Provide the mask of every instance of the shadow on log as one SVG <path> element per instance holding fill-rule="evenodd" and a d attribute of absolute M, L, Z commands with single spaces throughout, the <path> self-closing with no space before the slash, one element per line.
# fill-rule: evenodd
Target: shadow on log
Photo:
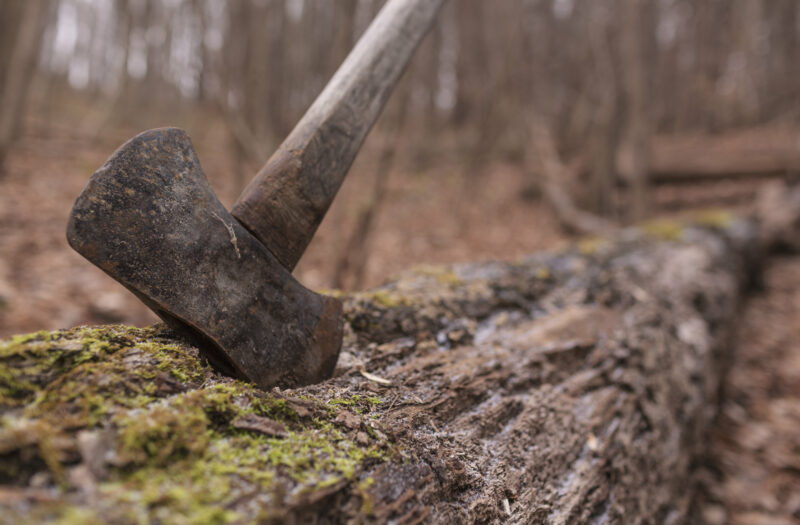
<path fill-rule="evenodd" d="M 169 521 L 177 517 L 203 522 L 347 522 L 444 523 L 467 522 L 555 523 L 681 522 L 691 501 L 692 461 L 703 452 L 704 438 L 717 409 L 717 394 L 726 359 L 731 325 L 762 245 L 756 223 L 719 213 L 696 217 L 691 224 L 658 222 L 623 231 L 613 238 L 585 240 L 558 253 L 534 255 L 518 262 L 421 268 L 382 288 L 345 297 L 347 334 L 335 378 L 301 389 L 265 392 L 214 373 L 188 348 L 161 328 L 98 327 L 18 336 L 0 344 L 0 387 L 3 424 L 0 435 L 0 497 L 7 517 L 38 522 L 74 517 L 123 523 Z"/>

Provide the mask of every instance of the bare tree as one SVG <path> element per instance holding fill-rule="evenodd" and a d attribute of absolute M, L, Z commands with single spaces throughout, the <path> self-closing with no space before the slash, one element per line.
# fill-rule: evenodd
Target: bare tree
<path fill-rule="evenodd" d="M 600 216 L 588 212 L 578 208 L 568 190 L 569 182 L 576 180 L 576 166 L 565 163 L 559 156 L 553 136 L 547 126 L 534 116 L 529 118 L 530 126 L 529 133 L 531 148 L 526 151 L 526 165 L 529 171 L 536 172 L 538 176 L 539 187 L 543 196 L 554 212 L 562 228 L 568 233 L 575 233 L 585 235 L 589 234 L 593 235 L 606 233 L 614 227 L 613 223 Z"/>
<path fill-rule="evenodd" d="M 16 31 L 13 31 L 13 22 L 4 28 L 16 33 L 2 79 L 2 85 L 0 93 L 0 174 L 8 148 L 19 132 L 30 86 L 38 59 L 42 37 L 45 31 L 49 8 L 51 4 L 49 0 L 30 0 L 25 2 L 20 12 Z M 13 8 L 4 7 L 4 15 Z"/>
<path fill-rule="evenodd" d="M 621 9 L 623 17 L 621 44 L 622 64 L 622 74 L 626 105 L 626 120 L 625 143 L 630 164 L 629 174 L 631 190 L 631 204 L 629 216 L 634 220 L 641 220 L 647 215 L 649 198 L 648 193 L 648 172 L 650 137 L 650 131 L 647 62 L 648 56 L 648 47 L 643 36 L 647 30 L 646 16 L 647 0 L 621 0 Z"/>
<path fill-rule="evenodd" d="M 441 160 L 461 162 L 464 188 L 475 188 L 493 172 L 490 165 L 502 158 L 524 170 L 538 148 L 531 140 L 529 114 L 545 121 L 559 159 L 583 159 L 574 182 L 561 181 L 561 186 L 576 206 L 611 219 L 644 217 L 651 199 L 648 179 L 652 174 L 651 143 L 661 134 L 720 130 L 741 125 L 800 122 L 800 77 L 795 71 L 800 55 L 800 9 L 796 0 L 596 0 L 581 2 L 562 0 L 510 0 L 492 4 L 479 0 L 459 0 L 446 9 L 431 37 L 420 49 L 408 74 L 409 97 L 403 130 L 410 137 L 409 156 L 420 166 Z M 259 165 L 292 127 L 382 4 L 382 0 L 240 0 L 220 3 L 207 0 L 115 0 L 100 7 L 84 0 L 39 0 L 31 2 L 4 2 L 0 7 L 0 98 L 5 105 L 0 120 L 0 155 L 16 132 L 32 74 L 43 21 L 32 31 L 19 31 L 27 14 L 45 4 L 64 6 L 78 30 L 70 66 L 86 62 L 90 71 L 86 89 L 106 111 L 93 112 L 90 121 L 97 135 L 113 117 L 129 122 L 158 109 L 209 102 L 220 107 L 239 165 Z M 73 79 L 57 61 L 47 60 L 43 77 L 57 80 L 44 85 L 47 90 Z M 50 21 L 49 53 L 64 55 L 53 36 L 65 20 Z M 383 141 L 373 141 L 373 156 L 382 157 Z M 465 190 L 464 201 L 478 197 Z"/>

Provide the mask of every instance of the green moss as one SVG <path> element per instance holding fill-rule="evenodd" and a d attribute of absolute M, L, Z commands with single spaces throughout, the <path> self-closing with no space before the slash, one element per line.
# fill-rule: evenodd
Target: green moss
<path fill-rule="evenodd" d="M 30 402 L 42 388 L 76 370 L 86 363 L 103 364 L 110 362 L 109 358 L 118 351 L 129 347 L 156 335 L 155 329 L 139 329 L 121 326 L 110 326 L 99 328 L 79 327 L 71 330 L 51 332 L 40 332 L 15 337 L 0 343 L 0 406 L 17 406 Z M 161 359 L 168 359 L 165 353 Z M 70 382 L 70 387 L 76 386 Z"/>
<path fill-rule="evenodd" d="M 14 405 L 18 404 L 31 395 L 36 390 L 36 386 L 25 379 L 23 374 L 13 374 L 14 369 L 0 365 L 0 404 L 7 405 Z"/>
<path fill-rule="evenodd" d="M 153 523 L 220 524 L 241 521 L 242 516 L 221 503 L 238 494 L 238 488 L 222 468 L 221 460 L 230 456 L 224 454 L 219 457 L 202 456 L 203 461 L 191 458 L 171 463 L 169 469 L 150 467 L 138 470 L 127 476 L 119 476 L 117 480 L 101 484 L 98 491 L 102 499 L 100 506 L 106 519 L 142 523 Z"/>
<path fill-rule="evenodd" d="M 339 289 L 318 289 L 317 293 L 336 298 L 342 298 L 346 296 L 346 294 L 343 290 Z"/>
<path fill-rule="evenodd" d="M 13 366 L 6 361 L 0 370 L 11 375 L 18 384 L 21 379 L 27 382 L 24 394 L 13 399 L 28 402 L 24 409 L 25 416 L 61 421 L 61 426 L 75 427 L 96 425 L 116 408 L 140 408 L 154 401 L 171 390 L 184 388 L 180 384 L 190 384 L 201 381 L 210 371 L 199 359 L 195 351 L 176 344 L 149 340 L 158 333 L 151 330 L 118 328 L 104 330 L 80 330 L 64 333 L 50 341 L 49 345 L 38 343 L 17 346 L 18 354 L 24 356 L 24 362 L 35 363 L 27 366 Z M 177 384 L 168 382 L 166 375 L 176 380 Z"/>
<path fill-rule="evenodd" d="M 418 275 L 434 278 L 439 283 L 454 287 L 462 285 L 464 281 L 460 278 L 449 268 L 445 266 L 433 265 L 420 265 L 413 268 L 412 272 Z"/>
<path fill-rule="evenodd" d="M 65 525 L 100 525 L 106 523 L 97 514 L 97 513 L 89 509 L 74 507 L 69 507 L 65 509 L 60 517 L 59 521 Z"/>
<path fill-rule="evenodd" d="M 151 463 L 157 466 L 167 466 L 176 460 L 202 451 L 207 447 L 210 422 L 202 406 L 180 400 L 164 405 L 157 405 L 134 415 L 126 413 L 113 420 L 118 429 L 118 457 L 121 462 L 127 465 L 133 464 L 142 465 Z"/>
<path fill-rule="evenodd" d="M 360 292 L 353 295 L 359 299 L 374 303 L 379 306 L 385 308 L 391 308 L 401 306 L 408 306 L 410 303 L 408 298 L 397 293 L 380 289 L 366 292 Z"/>
<path fill-rule="evenodd" d="M 332 405 L 354 405 L 355 401 L 349 399 L 337 398 L 332 398 L 328 403 Z"/>
<path fill-rule="evenodd" d="M 348 398 L 333 398 L 327 402 L 329 405 L 346 407 L 357 414 L 367 413 L 373 410 L 374 408 L 382 403 L 381 399 L 375 396 L 363 396 L 358 394 L 354 394 Z"/>
<path fill-rule="evenodd" d="M 359 413 L 374 410 L 382 401 L 379 397 L 356 394 L 327 404 L 307 396 L 301 400 L 259 390 L 250 384 L 217 375 L 201 361 L 196 350 L 170 338 L 161 328 L 138 329 L 118 326 L 40 333 L 14 337 L 0 344 L 0 415 L 0 452 L 4 458 L 4 482 L 26 485 L 31 474 L 44 469 L 65 489 L 53 502 L 15 510 L 14 521 L 39 523 L 108 522 L 230 523 L 260 519 L 255 509 L 283 509 L 300 495 L 317 491 L 343 481 L 352 481 L 355 490 L 361 472 L 372 463 L 386 460 L 392 453 L 392 446 L 374 432 L 354 442 L 355 432 L 334 422 L 340 408 Z M 98 481 L 92 505 L 78 504 L 67 473 L 80 459 L 76 436 L 78 431 L 95 429 L 111 436 L 106 453 L 108 476 Z M 247 415 L 279 421 L 287 430 L 287 437 L 276 437 L 237 427 L 236 422 Z M 255 498 L 259 505 L 245 504 Z"/>
<path fill-rule="evenodd" d="M 657 220 L 649 221 L 639 225 L 642 232 L 649 236 L 655 237 L 659 239 L 675 241 L 681 239 L 686 226 L 677 220 L 659 219 Z"/>
<path fill-rule="evenodd" d="M 264 397 L 253 400 L 252 408 L 252 412 L 258 415 L 274 419 L 286 423 L 296 422 L 300 419 L 297 413 L 289 404 L 285 399 L 279 399 L 268 397 Z"/>
<path fill-rule="evenodd" d="M 297 482 L 319 488 L 326 486 L 342 479 L 352 479 L 358 466 L 366 459 L 384 459 L 385 452 L 375 447 L 366 448 L 356 444 L 345 436 L 329 422 L 317 420 L 312 428 L 307 428 L 299 432 L 292 432 L 286 439 L 270 438 L 266 439 L 268 460 L 272 466 L 280 468 Z"/>
<path fill-rule="evenodd" d="M 690 222 L 697 225 L 711 228 L 722 229 L 729 227 L 735 219 L 735 215 L 728 210 L 720 209 L 711 209 L 694 213 L 689 217 Z"/>
<path fill-rule="evenodd" d="M 357 487 L 357 491 L 360 493 L 362 500 L 361 512 L 366 515 L 373 515 L 373 504 L 372 499 L 369 494 L 368 489 L 374 484 L 374 480 L 372 477 L 368 477 L 358 483 Z"/>
<path fill-rule="evenodd" d="M 609 243 L 608 239 L 601 237 L 587 237 L 577 241 L 575 246 L 578 252 L 584 255 L 593 255 Z"/>
<path fill-rule="evenodd" d="M 198 427 L 172 433 L 153 432 L 154 426 L 135 434 L 137 439 L 147 435 L 173 453 L 145 454 L 143 467 L 129 475 L 120 475 L 119 481 L 103 485 L 104 493 L 142 521 L 170 519 L 176 516 L 191 517 L 190 523 L 224 523 L 243 519 L 236 512 L 214 513 L 215 509 L 224 509 L 247 493 L 257 494 L 267 507 L 284 504 L 286 483 L 277 483 L 278 479 L 289 479 L 292 484 L 291 492 L 297 494 L 314 492 L 344 480 L 353 480 L 361 467 L 368 461 L 381 461 L 387 458 L 387 449 L 377 442 L 367 447 L 356 444 L 329 422 L 318 420 L 306 427 L 299 427 L 284 438 L 276 438 L 226 427 L 201 433 L 202 439 L 192 439 L 207 422 L 198 412 L 192 418 L 201 422 Z M 177 418 L 165 415 L 160 424 L 173 430 Z M 168 469 L 157 460 L 169 458 Z"/>

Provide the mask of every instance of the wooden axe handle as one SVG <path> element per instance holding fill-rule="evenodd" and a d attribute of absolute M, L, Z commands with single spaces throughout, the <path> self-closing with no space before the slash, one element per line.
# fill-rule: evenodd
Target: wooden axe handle
<path fill-rule="evenodd" d="M 328 209 L 365 138 L 378 116 L 414 51 L 431 26 L 445 0 L 389 0 L 382 9 L 324 89 L 296 126 L 244 191 L 232 209 L 231 214 L 257 237 L 289 271 L 293 269 L 303 253 Z"/>

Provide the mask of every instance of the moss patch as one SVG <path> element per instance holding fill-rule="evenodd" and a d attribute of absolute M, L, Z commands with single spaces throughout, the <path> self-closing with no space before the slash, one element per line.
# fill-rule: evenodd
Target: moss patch
<path fill-rule="evenodd" d="M 351 428 L 339 421 L 360 424 L 360 418 L 336 419 L 342 410 L 357 414 L 372 411 L 381 401 L 376 397 L 354 395 L 325 402 L 309 398 L 294 398 L 278 391 L 267 393 L 245 383 L 218 375 L 205 364 L 196 350 L 172 338 L 166 329 L 159 327 L 142 329 L 116 326 L 19 335 L 0 344 L 0 482 L 24 489 L 32 483 L 46 488 L 53 497 L 32 505 L 23 497 L 8 509 L 13 522 L 121 522 L 224 523 L 275 518 L 270 513 L 300 506 L 315 494 L 349 486 L 357 492 L 365 468 L 387 459 L 393 451 L 384 434 Z M 258 426 L 243 428 L 234 422 L 244 417 L 266 419 L 287 430 L 279 437 L 258 431 Z"/>
<path fill-rule="evenodd" d="M 375 407 L 379 406 L 382 402 L 380 398 L 376 396 L 368 396 L 357 394 L 355 394 L 347 398 L 333 398 L 328 401 L 328 404 L 332 406 L 337 406 L 346 407 L 353 412 L 357 414 L 361 414 L 371 412 Z"/>
<path fill-rule="evenodd" d="M 450 267 L 439 265 L 418 265 L 411 270 L 412 273 L 420 276 L 431 277 L 439 283 L 453 287 L 461 286 L 465 282 L 455 274 Z"/>
<path fill-rule="evenodd" d="M 353 295 L 358 300 L 374 303 L 376 305 L 383 308 L 392 308 L 400 306 L 406 306 L 410 304 L 409 299 L 395 291 L 381 289 L 372 291 L 362 292 Z"/>
<path fill-rule="evenodd" d="M 593 255 L 601 249 L 609 244 L 609 240 L 603 237 L 595 236 L 593 237 L 587 237 L 577 241 L 575 247 L 580 254 L 585 255 Z"/>
<path fill-rule="evenodd" d="M 736 220 L 736 216 L 731 211 L 722 209 L 710 209 L 696 212 L 690 216 L 689 222 L 697 225 L 717 229 L 726 229 Z"/>
<path fill-rule="evenodd" d="M 664 240 L 676 241 L 682 238 L 686 225 L 679 221 L 675 220 L 662 219 L 658 219 L 642 223 L 639 227 L 643 233 L 649 236 Z"/>

